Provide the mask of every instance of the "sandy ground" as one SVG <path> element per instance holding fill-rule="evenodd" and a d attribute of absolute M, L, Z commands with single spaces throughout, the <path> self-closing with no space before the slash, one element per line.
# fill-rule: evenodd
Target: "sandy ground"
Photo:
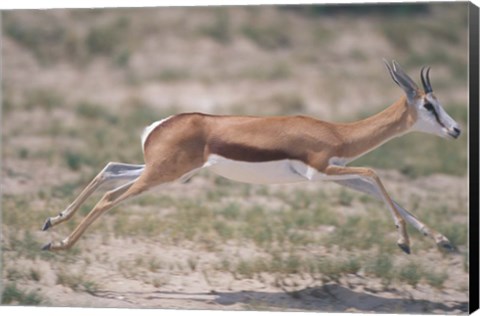
<path fill-rule="evenodd" d="M 407 262 L 409 258 L 420 259 L 423 264 L 448 269 L 448 277 L 442 289 L 435 289 L 423 282 L 414 287 L 407 284 L 395 283 L 387 287 L 383 286 L 381 280 L 367 275 L 363 272 L 342 276 L 338 282 L 324 281 L 303 273 L 279 276 L 274 274 L 261 273 L 253 278 L 245 278 L 230 272 L 222 272 L 215 268 L 221 257 L 231 258 L 257 255 L 262 253 L 254 244 L 238 242 L 227 242 L 215 251 L 208 251 L 194 242 L 184 241 L 177 245 L 165 245 L 148 238 L 104 236 L 96 225 L 84 236 L 76 247 L 81 250 L 80 254 L 61 259 L 66 265 L 38 258 L 34 260 L 24 258 L 12 260 L 16 252 L 4 251 L 5 269 L 21 266 L 26 271 L 34 267 L 42 276 L 41 281 L 19 280 L 18 284 L 27 290 L 36 291 L 47 299 L 46 306 L 151 308 L 174 309 L 302 311 L 339 312 L 360 312 L 461 314 L 467 312 L 468 300 L 466 288 L 468 277 L 463 268 L 463 256 L 459 253 L 443 254 L 433 247 L 426 250 L 415 250 L 411 256 L 401 255 L 400 250 L 393 255 Z M 464 194 L 465 179 L 438 175 L 416 180 L 412 183 L 396 172 L 381 172 L 382 177 L 399 198 L 413 193 L 429 195 L 449 192 L 445 200 Z M 91 292 L 81 286 L 76 289 L 58 282 L 58 274 L 64 271 L 83 280 L 95 281 L 95 290 Z M 137 262 L 141 257 L 158 258 L 163 263 L 153 272 L 145 267 L 145 262 Z M 197 178 L 185 185 L 192 194 L 208 185 L 202 178 Z M 327 192 L 336 192 L 336 186 L 326 183 L 321 185 L 315 184 L 306 184 L 307 190 L 317 190 L 321 188 Z M 313 251 L 318 258 L 331 255 L 331 251 L 319 244 Z M 35 232 L 34 236 L 40 240 L 61 237 L 54 231 L 49 233 Z M 343 214 L 356 214 L 355 205 L 338 210 Z M 103 216 L 101 221 L 109 222 L 115 218 L 115 212 Z M 168 190 L 177 194 L 182 185 L 174 185 Z M 188 260 L 195 258 L 195 267 L 189 266 Z M 288 185 L 278 190 L 288 190 Z M 417 240 L 413 240 L 413 248 Z"/>

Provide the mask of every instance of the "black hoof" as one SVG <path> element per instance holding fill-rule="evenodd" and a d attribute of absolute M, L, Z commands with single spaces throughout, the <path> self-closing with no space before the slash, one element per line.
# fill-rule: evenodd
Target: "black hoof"
<path fill-rule="evenodd" d="M 49 243 L 45 245 L 40 249 L 44 251 L 50 250 L 51 246 L 51 243 Z"/>
<path fill-rule="evenodd" d="M 407 254 L 410 254 L 410 247 L 408 245 L 402 244 L 398 244 L 399 248 Z"/>
<path fill-rule="evenodd" d="M 47 230 L 51 227 L 52 227 L 51 220 L 49 217 L 45 222 L 42 228 L 42 231 L 46 231 Z"/>
<path fill-rule="evenodd" d="M 442 251 L 449 252 L 454 252 L 456 249 L 447 241 L 443 241 L 445 242 L 442 242 L 437 245 Z"/>

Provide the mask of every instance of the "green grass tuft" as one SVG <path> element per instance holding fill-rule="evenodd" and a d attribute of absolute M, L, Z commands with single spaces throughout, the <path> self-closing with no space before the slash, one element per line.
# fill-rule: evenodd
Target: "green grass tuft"
<path fill-rule="evenodd" d="M 448 279 L 448 275 L 445 271 L 439 272 L 428 270 L 424 271 L 426 282 L 433 287 L 440 290 L 444 288 L 444 282 Z"/>
<path fill-rule="evenodd" d="M 369 274 L 377 277 L 381 279 L 382 284 L 387 287 L 391 284 L 394 279 L 395 275 L 394 268 L 394 264 L 392 259 L 390 255 L 382 253 L 380 253 L 375 256 L 373 256 L 371 260 L 367 262 L 366 271 Z"/>
<path fill-rule="evenodd" d="M 417 264 L 413 262 L 410 262 L 405 265 L 399 268 L 398 276 L 399 280 L 405 282 L 414 287 L 416 287 L 422 277 L 423 273 L 423 271 L 422 267 Z"/>
<path fill-rule="evenodd" d="M 11 305 L 40 305 L 44 300 L 38 293 L 33 291 L 27 292 L 20 290 L 15 283 L 10 283 L 5 286 L 2 292 L 2 296 L 1 303 Z"/>

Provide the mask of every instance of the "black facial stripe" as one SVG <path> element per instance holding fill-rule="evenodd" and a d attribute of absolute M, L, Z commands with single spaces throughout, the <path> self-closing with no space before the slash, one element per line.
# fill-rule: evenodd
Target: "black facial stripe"
<path fill-rule="evenodd" d="M 444 124 L 440 121 L 439 116 L 434 106 L 430 103 L 427 103 L 424 105 L 427 110 L 434 114 L 435 118 L 439 125 L 440 125 L 444 128 L 446 128 Z"/>

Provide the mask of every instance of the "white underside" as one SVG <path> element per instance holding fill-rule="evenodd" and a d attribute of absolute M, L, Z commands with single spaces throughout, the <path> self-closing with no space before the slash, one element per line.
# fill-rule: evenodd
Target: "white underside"
<path fill-rule="evenodd" d="M 245 162 L 232 160 L 218 155 L 210 155 L 203 167 L 207 168 L 216 174 L 235 181 L 256 184 L 273 184 L 292 183 L 309 181 L 326 180 L 330 177 L 322 173 L 300 161 L 296 160 L 281 160 L 266 162 Z"/>

